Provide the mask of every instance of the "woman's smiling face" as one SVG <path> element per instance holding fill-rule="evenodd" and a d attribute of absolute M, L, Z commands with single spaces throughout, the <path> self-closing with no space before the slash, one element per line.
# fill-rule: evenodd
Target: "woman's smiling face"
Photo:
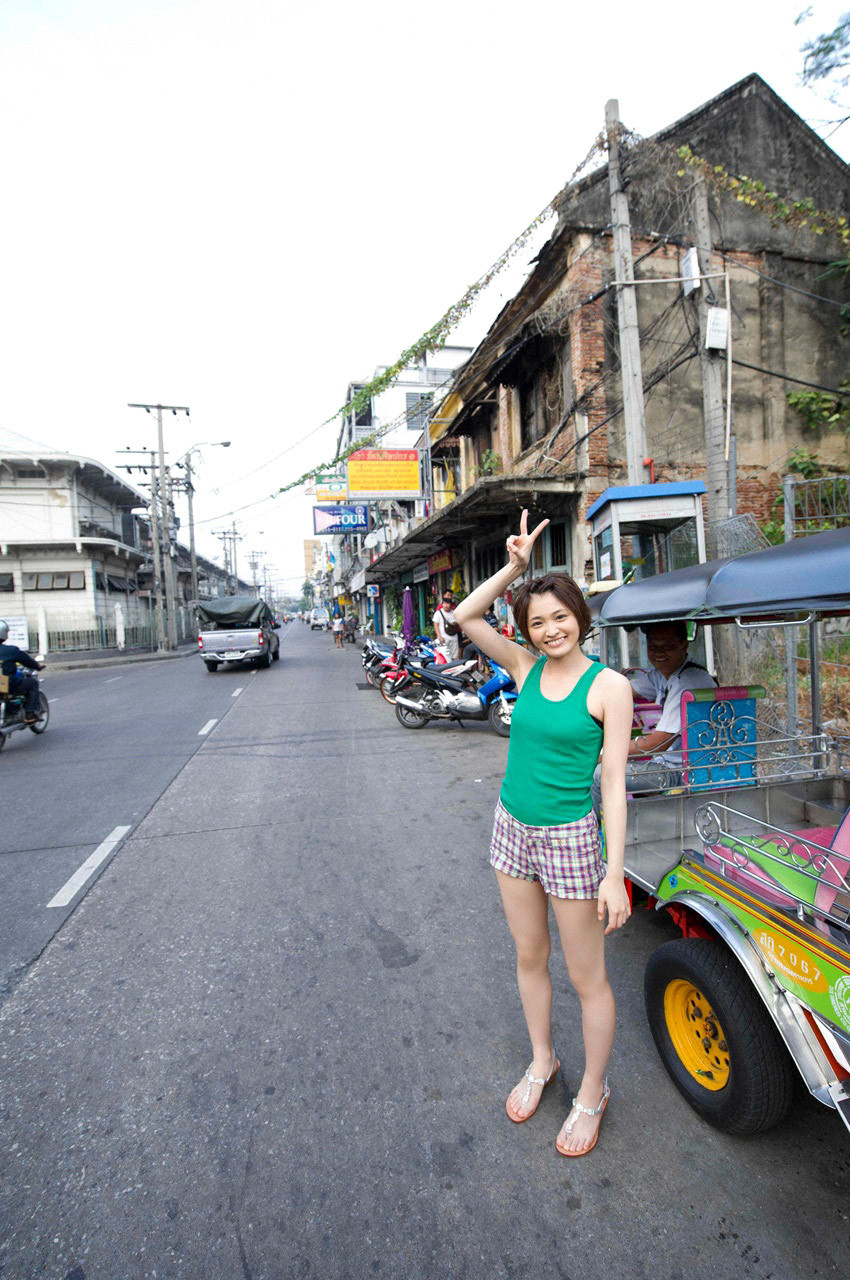
<path fill-rule="evenodd" d="M 558 657 L 568 654 L 578 645 L 580 629 L 576 617 L 554 593 L 547 592 L 531 596 L 526 625 L 531 644 L 541 653 L 547 656 Z"/>

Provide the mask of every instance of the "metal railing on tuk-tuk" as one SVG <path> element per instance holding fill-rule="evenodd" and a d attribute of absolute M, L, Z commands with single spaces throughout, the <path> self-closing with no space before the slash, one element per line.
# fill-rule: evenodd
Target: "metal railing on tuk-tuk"
<path fill-rule="evenodd" d="M 752 639 L 767 628 L 806 629 L 809 703 L 802 717 L 797 699 L 785 701 L 784 662 L 752 673 L 717 671 L 729 684 L 685 692 L 682 699 L 682 769 L 676 785 L 629 798 L 624 872 L 631 892 L 652 908 L 666 911 L 684 936 L 659 947 L 650 957 L 644 978 L 647 1014 L 656 1047 L 674 1083 L 698 1113 L 723 1131 L 742 1134 L 762 1131 L 777 1123 L 792 1105 L 794 1067 L 814 1097 L 836 1110 L 850 1130 L 850 724 L 836 691 L 836 713 L 826 719 L 822 699 L 820 629 L 825 619 L 850 618 L 850 529 L 844 527 L 730 559 L 695 566 L 615 588 L 591 604 L 601 631 L 681 621 Z M 721 640 L 713 648 L 717 655 L 736 651 Z"/>

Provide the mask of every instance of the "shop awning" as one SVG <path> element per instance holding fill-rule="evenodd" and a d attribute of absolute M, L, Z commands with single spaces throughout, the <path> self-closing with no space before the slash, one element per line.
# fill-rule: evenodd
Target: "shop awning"
<path fill-rule="evenodd" d="M 576 488 L 560 479 L 543 479 L 532 477 L 482 477 L 448 506 L 436 512 L 368 567 L 366 573 L 366 582 L 379 583 L 397 580 L 403 573 L 419 565 L 430 555 L 447 548 L 458 546 L 471 539 L 484 537 L 505 522 L 515 520 L 517 527 L 522 509 L 529 508 L 529 525 L 542 518 L 563 515 L 573 508 Z"/>

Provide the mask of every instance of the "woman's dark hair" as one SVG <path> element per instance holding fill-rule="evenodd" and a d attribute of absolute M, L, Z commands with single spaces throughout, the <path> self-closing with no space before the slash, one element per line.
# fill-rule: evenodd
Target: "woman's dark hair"
<path fill-rule="evenodd" d="M 514 594 L 512 607 L 517 627 L 525 638 L 527 642 L 531 643 L 527 628 L 527 621 L 533 596 L 549 593 L 554 594 L 575 617 L 579 627 L 579 643 L 582 644 L 592 625 L 591 616 L 581 591 L 577 584 L 569 575 L 561 573 L 551 573 L 531 579 L 523 583 Z"/>

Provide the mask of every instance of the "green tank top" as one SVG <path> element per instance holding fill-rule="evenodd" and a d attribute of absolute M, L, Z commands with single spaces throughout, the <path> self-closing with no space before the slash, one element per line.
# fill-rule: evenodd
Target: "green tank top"
<path fill-rule="evenodd" d="M 587 694 L 592 683 L 604 667 L 596 661 L 579 679 L 573 690 L 563 699 L 555 701 L 545 698 L 539 688 L 545 658 L 540 658 L 528 674 L 512 712 L 508 763 L 501 791 L 501 801 L 507 811 L 521 823 L 533 826 L 551 826 L 576 821 L 586 816 L 592 808 L 591 786 L 603 739 L 603 726 L 587 709 Z"/>

